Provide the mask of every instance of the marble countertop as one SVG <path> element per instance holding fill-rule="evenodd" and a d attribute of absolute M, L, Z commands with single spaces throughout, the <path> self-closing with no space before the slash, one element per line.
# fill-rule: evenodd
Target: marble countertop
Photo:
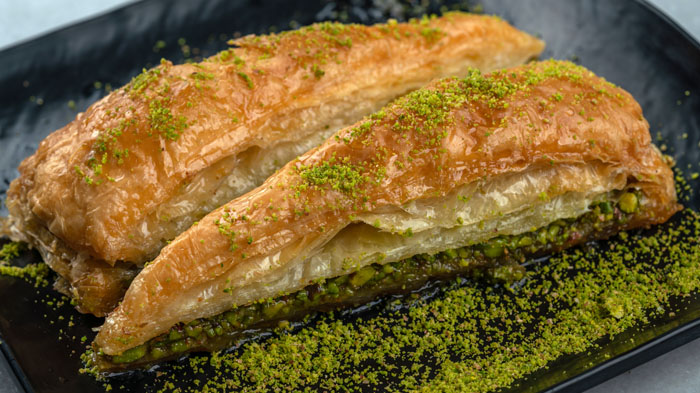
<path fill-rule="evenodd" d="M 96 16 L 112 9 L 136 1 L 132 0 L 25 0 L 21 2 L 9 1 L 0 1 L 0 49 L 8 47 L 70 24 Z M 591 389 L 587 393 L 617 392 L 622 393 L 650 393 L 654 392 L 687 393 L 700 391 L 700 339 L 697 339 L 601 384 Z M 648 0 L 669 15 L 700 42 L 700 0 Z M 12 377 L 4 359 L 0 356 L 0 393 L 20 392 L 7 379 Z"/>

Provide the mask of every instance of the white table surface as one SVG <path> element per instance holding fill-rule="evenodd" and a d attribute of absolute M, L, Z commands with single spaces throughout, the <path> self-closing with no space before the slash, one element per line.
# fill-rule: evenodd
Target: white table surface
<path fill-rule="evenodd" d="M 84 20 L 137 0 L 26 0 L 20 1 L 0 0 L 0 49 L 10 46 L 79 21 Z M 591 389 L 586 393 L 605 393 L 609 392 L 632 393 L 655 393 L 659 392 L 678 393 L 693 393 L 700 392 L 700 338 L 618 376 Z M 700 0 L 648 0 L 672 17 L 685 29 L 700 41 Z M 0 363 L 0 393 L 17 391 L 2 380 L 8 377 L 1 372 L 4 364 Z"/>

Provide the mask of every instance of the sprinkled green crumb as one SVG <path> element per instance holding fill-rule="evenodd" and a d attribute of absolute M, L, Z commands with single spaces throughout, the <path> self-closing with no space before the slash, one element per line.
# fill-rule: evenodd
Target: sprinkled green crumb
<path fill-rule="evenodd" d="M 29 283 L 33 283 L 35 287 L 48 286 L 48 277 L 51 271 L 45 263 L 40 263 L 28 264 L 24 267 L 12 265 L 13 260 L 20 256 L 27 248 L 26 243 L 10 242 L 3 245 L 0 251 L 0 275 L 14 277 L 23 279 Z"/>
<path fill-rule="evenodd" d="M 163 49 L 167 46 L 166 42 L 162 40 L 157 40 L 153 47 L 153 51 L 157 53 L 158 52 Z"/>
<path fill-rule="evenodd" d="M 162 99 L 155 99 L 150 102 L 149 107 L 150 109 L 148 118 L 149 120 L 151 129 L 159 132 L 167 139 L 173 141 L 178 139 L 182 131 L 188 127 L 187 121 L 183 116 L 177 117 L 174 116 L 169 108 L 170 100 L 169 98 L 164 98 Z"/>
<path fill-rule="evenodd" d="M 354 194 L 357 192 L 357 188 L 368 180 L 361 173 L 363 169 L 354 165 L 343 162 L 337 162 L 333 159 L 312 167 L 303 167 L 298 168 L 301 177 L 308 185 L 317 186 L 329 185 L 333 190 L 337 190 L 345 193 Z"/>
<path fill-rule="evenodd" d="M 0 263 L 5 263 L 9 262 L 13 259 L 19 257 L 20 253 L 26 249 L 26 245 L 24 243 L 16 242 L 10 242 L 5 244 L 4 244 L 0 250 Z"/>
<path fill-rule="evenodd" d="M 30 264 L 24 267 L 0 265 L 0 275 L 16 277 L 21 278 L 29 282 L 33 282 L 36 287 L 47 286 L 48 282 L 47 278 L 50 272 L 48 266 L 44 263 L 39 263 L 35 264 Z"/>
<path fill-rule="evenodd" d="M 254 88 L 254 85 L 252 80 L 249 75 L 243 72 L 237 72 L 238 76 L 242 78 L 245 82 L 250 90 Z"/>
<path fill-rule="evenodd" d="M 140 94 L 153 83 L 156 82 L 161 75 L 161 69 L 155 68 L 148 70 L 144 68 L 140 74 L 132 78 L 131 82 L 124 88 L 128 91 L 132 97 L 136 97 Z"/>
<path fill-rule="evenodd" d="M 196 72 L 190 75 L 190 77 L 194 79 L 205 80 L 212 80 L 215 78 L 214 74 L 205 72 Z"/>

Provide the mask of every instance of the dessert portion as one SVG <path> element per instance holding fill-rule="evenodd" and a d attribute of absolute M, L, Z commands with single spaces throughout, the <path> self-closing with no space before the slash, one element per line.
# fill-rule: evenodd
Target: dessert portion
<path fill-rule="evenodd" d="M 465 78 L 445 78 L 409 94 L 327 139 L 324 143 L 287 164 L 257 188 L 219 207 L 172 241 L 133 281 L 122 302 L 107 318 L 95 340 L 96 364 L 102 370 L 120 369 L 177 356 L 185 352 L 222 349 L 233 344 L 246 328 L 268 326 L 300 317 L 312 311 L 365 302 L 380 295 L 412 289 L 427 281 L 487 269 L 498 279 L 517 279 L 522 272 L 519 265 L 525 258 L 550 253 L 588 240 L 604 238 L 622 230 L 663 223 L 680 208 L 676 199 L 672 172 L 651 141 L 648 125 L 636 100 L 627 92 L 571 62 L 549 60 L 485 74 L 472 69 Z"/>
<path fill-rule="evenodd" d="M 20 177 L 11 183 L 7 200 L 12 238 L 28 242 L 61 277 L 56 287 L 76 300 L 79 311 L 102 316 L 112 310 L 144 263 L 157 256 L 161 248 L 212 210 L 261 184 L 267 177 L 291 159 L 324 141 L 332 133 L 381 108 L 386 103 L 439 77 L 466 74 L 470 66 L 487 71 L 520 64 L 536 56 L 543 50 L 544 43 L 495 17 L 448 12 L 444 17 L 368 26 L 322 23 L 279 34 L 244 37 L 233 41 L 230 48 L 199 63 L 175 65 L 167 61 L 135 77 L 129 84 L 98 101 L 65 127 L 49 135 L 19 167 Z"/>

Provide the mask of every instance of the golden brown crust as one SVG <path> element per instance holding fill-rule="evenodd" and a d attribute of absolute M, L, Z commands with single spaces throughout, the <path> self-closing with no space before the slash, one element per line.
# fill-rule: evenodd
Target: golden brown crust
<path fill-rule="evenodd" d="M 249 36 L 235 41 L 234 47 L 198 64 L 173 65 L 168 62 L 135 78 L 132 83 L 100 100 L 62 129 L 46 137 L 35 153 L 20 165 L 20 177 L 11 184 L 7 201 L 18 228 L 43 227 L 47 236 L 55 236 L 67 253 L 90 255 L 96 262 L 129 261 L 140 265 L 157 254 L 161 246 L 209 210 L 186 213 L 170 232 L 154 234 L 153 227 L 170 225 L 158 210 L 178 197 L 190 182 L 197 182 L 206 170 L 212 183 L 223 177 L 210 169 L 223 162 L 249 149 L 275 146 L 278 142 L 305 139 L 303 130 L 314 131 L 314 120 L 337 117 L 327 107 L 357 106 L 371 100 L 377 106 L 434 78 L 463 72 L 468 65 L 486 70 L 517 64 L 541 53 L 543 43 L 494 17 L 453 13 L 443 17 L 412 23 L 365 26 L 324 23 L 281 34 L 261 37 Z M 58 271 L 72 271 L 70 259 L 57 258 L 51 266 Z M 353 121 L 374 109 L 368 105 Z M 67 279 L 75 286 L 80 279 L 68 275 Z"/>
<path fill-rule="evenodd" d="M 626 185 L 640 190 L 645 200 L 643 213 L 637 215 L 634 225 L 643 226 L 663 222 L 678 209 L 671 172 L 650 141 L 648 126 L 637 103 L 628 93 L 585 70 L 568 62 L 547 61 L 498 72 L 486 77 L 473 73 L 466 79 L 444 79 L 394 102 L 382 111 L 336 134 L 322 145 L 291 162 L 255 190 L 217 209 L 171 243 L 133 282 L 120 306 L 110 315 L 95 341 L 106 354 L 116 354 L 167 330 L 172 324 L 222 312 L 220 299 L 227 299 L 221 288 L 259 279 L 268 272 L 258 267 L 268 264 L 270 273 L 295 257 L 325 242 L 361 214 L 436 196 L 443 196 L 461 185 L 549 166 L 580 164 L 613 168 L 628 180 Z M 550 197 L 562 191 L 552 190 Z"/>
<path fill-rule="evenodd" d="M 12 238 L 27 242 L 41 254 L 43 261 L 60 276 L 54 286 L 58 291 L 76 300 L 76 307 L 81 312 L 103 316 L 109 313 L 123 296 L 129 284 L 138 272 L 136 266 L 122 262 L 111 265 L 95 259 L 85 252 L 77 252 L 66 247 L 65 243 L 56 237 L 38 222 L 31 213 L 27 204 L 12 206 L 13 210 L 12 225 L 8 225 L 6 233 Z"/>
<path fill-rule="evenodd" d="M 529 38 L 493 18 L 458 14 L 431 22 L 426 26 L 405 24 L 383 27 L 352 26 L 335 36 L 320 29 L 298 34 L 288 33 L 278 39 L 246 37 L 235 42 L 239 46 L 225 62 L 218 62 L 216 57 L 198 67 L 190 64 L 175 66 L 165 62 L 160 68 L 162 75 L 158 80 L 168 80 L 170 92 L 163 99 L 170 98 L 174 124 L 183 115 L 188 124 L 176 141 L 147 136 L 158 133 L 150 127 L 150 101 L 127 88 L 114 92 L 90 108 L 73 122 L 44 140 L 35 154 L 20 165 L 22 187 L 13 186 L 9 198 L 15 198 L 18 192 L 25 193 L 33 211 L 53 233 L 77 249 L 81 249 L 110 262 L 121 260 L 141 260 L 140 250 L 128 238 L 129 230 L 139 219 L 165 200 L 188 178 L 213 162 L 247 148 L 256 142 L 270 144 L 284 135 L 275 127 L 262 127 L 271 115 L 310 105 L 311 101 L 322 102 L 342 90 L 351 90 L 365 78 L 374 82 L 394 73 L 394 67 L 435 67 L 446 52 L 467 50 L 470 56 L 483 57 L 485 63 L 497 50 L 484 48 L 499 42 L 503 45 L 513 45 L 513 41 Z M 128 149 L 129 153 L 120 166 L 112 156 L 102 165 L 103 178 L 90 173 L 86 164 L 91 156 L 101 159 L 93 150 L 99 133 L 119 127 L 122 119 L 129 123 L 134 118 L 137 124 L 125 127 L 109 153 Z M 329 45 L 326 35 L 341 40 L 351 40 L 353 48 L 340 44 L 325 50 L 326 63 L 320 66 L 325 74 L 316 79 L 311 70 L 317 60 L 306 53 L 308 42 L 318 40 L 321 47 Z M 117 180 L 97 186 L 76 175 L 76 165 L 95 183 L 109 176 Z M 432 39 L 420 35 L 424 28 L 438 27 L 449 35 L 442 37 L 437 31 Z M 276 54 L 261 60 L 269 45 Z M 193 78 L 194 73 L 207 74 L 200 79 Z M 417 63 L 421 59 L 430 59 L 431 64 Z M 238 73 L 250 79 L 253 88 L 248 87 L 246 79 Z M 498 40 L 492 38 L 493 33 L 502 33 Z M 236 55 L 244 62 L 236 65 Z M 390 38 L 397 33 L 400 39 Z M 451 64 L 456 56 L 449 56 Z"/>

